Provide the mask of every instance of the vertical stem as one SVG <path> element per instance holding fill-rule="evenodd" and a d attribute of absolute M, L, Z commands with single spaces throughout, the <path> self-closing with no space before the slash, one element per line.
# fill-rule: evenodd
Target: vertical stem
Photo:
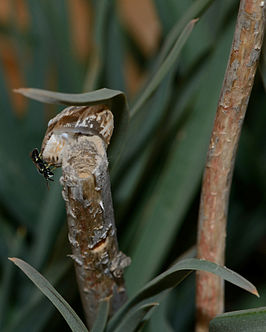
<path fill-rule="evenodd" d="M 241 0 L 235 31 L 233 43 L 217 109 L 216 117 L 211 137 L 203 180 L 200 205 L 198 228 L 198 258 L 212 261 L 219 264 L 224 265 L 227 212 L 229 196 L 236 152 L 243 121 L 252 87 L 262 44 L 265 23 L 264 18 L 264 1 L 258 0 Z M 197 319 L 196 332 L 208 331 L 209 321 L 215 316 L 223 311 L 224 303 L 224 290 L 223 281 L 218 277 L 205 272 L 198 272 L 197 276 L 196 295 Z"/>
<path fill-rule="evenodd" d="M 72 249 L 72 255 L 75 265 L 77 280 L 88 327 L 92 328 L 100 302 L 107 299 L 110 303 L 110 316 L 126 301 L 126 295 L 123 277 L 123 269 L 130 264 L 130 259 L 119 251 L 116 233 L 108 168 L 108 162 L 106 150 L 111 138 L 114 126 L 113 115 L 107 106 L 99 104 L 92 106 L 72 106 L 65 109 L 50 121 L 42 145 L 42 155 L 46 162 L 57 167 L 62 166 L 62 174 L 61 183 L 63 187 L 62 193 L 66 204 L 69 234 L 69 239 Z"/>
<path fill-rule="evenodd" d="M 116 311 L 126 300 L 126 296 L 123 278 L 123 268 L 129 264 L 129 260 L 123 253 L 119 251 L 116 236 L 108 170 L 108 164 L 104 141 L 98 136 L 89 136 L 81 135 L 77 139 L 72 141 L 63 153 L 62 166 L 63 176 L 61 181 L 63 186 L 63 196 L 66 202 L 69 233 L 69 240 L 72 247 L 72 257 L 75 263 L 76 274 L 82 301 L 86 316 L 88 326 L 92 327 L 98 308 L 99 302 L 107 298 L 111 298 L 111 313 Z"/>

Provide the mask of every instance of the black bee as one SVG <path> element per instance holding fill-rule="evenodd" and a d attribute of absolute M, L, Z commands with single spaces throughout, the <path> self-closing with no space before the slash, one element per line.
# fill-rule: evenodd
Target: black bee
<path fill-rule="evenodd" d="M 40 174 L 42 174 L 46 180 L 48 187 L 48 180 L 53 181 L 54 181 L 52 178 L 54 175 L 50 168 L 50 165 L 45 162 L 42 158 L 42 157 L 37 148 L 35 148 L 31 153 L 31 157 L 36 167 Z"/>

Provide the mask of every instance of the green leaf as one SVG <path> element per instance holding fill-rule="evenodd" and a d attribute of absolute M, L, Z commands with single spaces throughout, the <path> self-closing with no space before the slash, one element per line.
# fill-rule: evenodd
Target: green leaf
<path fill-rule="evenodd" d="M 169 34 L 167 36 L 166 40 L 158 57 L 157 64 L 159 67 L 169 52 L 172 46 L 179 35 L 183 30 L 188 22 L 195 18 L 199 17 L 208 7 L 212 4 L 213 0 L 197 0 L 199 1 L 194 1 L 187 11 L 183 13 L 181 18 L 171 30 Z M 155 5 L 157 6 L 159 14 L 161 11 L 162 7 L 165 7 L 165 1 L 155 1 Z"/>
<path fill-rule="evenodd" d="M 60 218 L 63 212 L 64 208 L 64 203 L 61 194 L 61 187 L 59 183 L 60 173 L 62 172 L 58 172 L 54 178 L 55 181 L 47 193 L 45 198 L 42 203 L 39 211 L 39 215 L 36 221 L 36 227 L 33 246 L 32 251 L 32 255 L 30 260 L 33 265 L 38 269 L 42 268 L 43 265 L 48 256 L 49 253 L 54 245 L 58 232 L 60 225 L 65 221 Z"/>
<path fill-rule="evenodd" d="M 12 294 L 14 279 L 13 281 L 14 270 L 10 264 L 9 265 L 5 258 L 5 264 L 1 267 L 3 267 L 3 272 L 1 280 L 0 304 L 0 331 L 4 330 L 4 325 L 8 316 L 9 302 L 11 298 L 11 292 Z M 13 255 L 18 255 L 23 247 L 24 242 L 26 233 L 25 229 L 20 228 L 17 232 L 14 237 L 9 244 L 10 246 L 9 253 Z"/>
<path fill-rule="evenodd" d="M 93 105 L 103 103 L 110 105 L 114 102 L 118 103 L 119 102 L 123 104 L 123 110 L 126 105 L 126 98 L 124 93 L 120 91 L 104 88 L 96 90 L 89 92 L 77 94 L 63 93 L 45 90 L 32 88 L 21 88 L 17 89 L 14 89 L 14 91 L 23 95 L 27 97 L 41 102 L 53 104 L 69 105 L 82 106 Z"/>
<path fill-rule="evenodd" d="M 134 116 L 141 107 L 157 88 L 163 79 L 170 70 L 175 63 L 182 49 L 191 33 L 193 29 L 195 24 L 199 20 L 195 19 L 190 21 L 184 29 L 177 40 L 171 51 L 167 57 L 161 65 L 156 73 L 137 100 L 135 104 L 132 107 L 130 114 Z"/>
<path fill-rule="evenodd" d="M 105 58 L 105 86 L 111 87 L 115 89 L 126 91 L 126 87 L 124 71 L 125 71 L 124 65 L 125 61 L 125 40 L 123 32 L 118 17 L 117 12 L 113 10 L 110 16 L 109 12 L 108 23 L 109 23 L 107 27 L 105 27 L 104 34 L 106 39 L 104 43 L 105 48 L 102 52 Z M 85 91 L 89 91 L 93 89 L 88 89 Z M 108 0 L 109 4 L 112 3 Z"/>
<path fill-rule="evenodd" d="M 225 313 L 217 316 L 210 322 L 210 332 L 261 332 L 266 331 L 266 307 L 260 307 L 262 308 L 257 308 L 246 310 L 237 311 Z"/>
<path fill-rule="evenodd" d="M 188 208 L 199 186 L 212 127 L 219 96 L 219 89 L 222 83 L 226 62 L 227 53 L 230 49 L 232 28 L 230 25 L 224 36 L 219 41 L 219 46 L 212 55 L 205 67 L 204 75 L 201 76 L 200 85 L 190 113 L 184 125 L 176 131 L 175 137 L 161 146 L 161 150 L 167 148 L 169 152 L 152 190 L 142 203 L 142 207 L 135 212 L 134 220 L 136 231 L 131 240 L 132 245 L 128 253 L 132 259 L 132 263 L 128 268 L 125 273 L 129 294 L 132 294 L 154 276 L 160 267 L 174 241 L 178 241 L 178 232 Z M 158 150 L 158 137 L 154 137 L 154 150 Z M 212 98 L 208 97 L 212 90 Z"/>
<path fill-rule="evenodd" d="M 19 137 L 10 135 L 10 141 L 5 138 L 9 136 L 6 132 L 6 136 L 2 138 L 2 142 L 6 142 L 0 146 L 0 197 L 1 201 L 9 211 L 10 214 L 20 223 L 31 228 L 29 220 L 32 220 L 34 215 L 34 211 L 39 204 L 41 189 L 36 190 L 30 181 L 29 181 L 30 171 L 26 170 L 22 164 L 24 160 L 21 157 L 23 149 L 18 140 L 24 141 L 23 137 Z M 31 165 L 27 152 L 28 165 Z M 10 127 L 6 126 L 6 128 L 12 132 Z M 17 143 L 13 142 L 14 137 L 17 141 Z M 16 151 L 16 153 L 10 153 L 10 151 Z M 25 199 L 25 197 L 31 197 L 31 199 Z"/>
<path fill-rule="evenodd" d="M 110 298 L 107 298 L 107 299 L 101 302 L 100 302 L 97 315 L 93 326 L 91 332 L 104 332 L 106 325 L 109 313 L 110 305 Z"/>
<path fill-rule="evenodd" d="M 114 116 L 114 131 L 108 154 L 112 164 L 120 151 L 124 141 L 123 136 L 127 126 L 128 120 L 128 106 L 126 97 L 124 93 L 118 90 L 113 90 L 105 88 L 86 93 L 76 94 L 69 94 L 38 89 L 30 88 L 21 88 L 19 89 L 13 90 L 27 97 L 46 103 L 79 106 L 88 106 L 98 104 L 104 104 L 110 108 Z M 116 144 L 111 144 L 114 140 Z"/>
<path fill-rule="evenodd" d="M 41 274 L 27 263 L 20 259 L 16 258 L 8 258 L 23 271 L 42 292 L 54 305 L 62 315 L 70 327 L 72 331 L 77 332 L 83 332 L 88 331 L 83 323 L 75 312 L 71 307 L 64 299 L 54 288 Z"/>
<path fill-rule="evenodd" d="M 127 314 L 134 306 L 142 301 L 147 300 L 152 298 L 152 302 L 156 300 L 156 296 L 161 294 L 165 290 L 173 288 L 183 281 L 192 271 L 197 270 L 210 272 L 226 280 L 251 293 L 258 296 L 258 293 L 254 285 L 238 274 L 227 268 L 208 261 L 191 258 L 180 261 L 166 271 L 147 283 L 142 289 L 137 292 L 135 296 L 126 303 L 114 316 L 109 323 L 110 331 L 115 328 L 125 314 Z"/>
<path fill-rule="evenodd" d="M 156 303 L 148 303 L 150 304 L 146 304 L 134 307 L 129 313 L 122 318 L 118 326 L 114 331 L 115 332 L 122 332 L 126 331 L 128 332 L 132 332 L 136 331 L 136 329 L 143 321 L 148 313 L 157 306 L 160 304 Z M 113 330 L 111 330 L 107 328 L 107 331 L 111 332 Z"/>
<path fill-rule="evenodd" d="M 50 60 L 56 67 L 58 77 L 59 89 L 65 91 L 80 91 L 82 87 L 82 70 L 75 58 L 73 42 L 71 38 L 71 31 L 70 26 L 68 23 L 71 15 L 68 9 L 67 3 L 63 0 L 56 1 L 47 1 L 41 2 L 41 10 L 44 14 L 46 26 L 45 32 L 49 37 L 49 43 L 52 60 Z"/>
<path fill-rule="evenodd" d="M 169 313 L 169 308 L 175 309 L 173 310 L 176 311 L 176 304 L 178 303 L 172 303 L 172 306 L 169 306 L 170 299 L 169 292 L 167 292 L 168 293 L 167 295 L 162 297 L 160 301 L 160 305 L 156 310 L 156 314 L 152 315 L 151 319 L 149 321 L 148 328 L 147 326 L 147 331 L 144 332 L 162 331 L 165 332 L 174 332 L 175 330 L 172 325 L 169 318 L 170 314 Z M 182 287 L 183 291 L 184 287 Z M 182 314 L 183 316 L 183 311 Z"/>
<path fill-rule="evenodd" d="M 0 135 L 1 135 L 3 130 L 8 127 L 10 131 L 11 129 L 12 131 L 15 126 L 15 119 L 14 115 L 10 110 L 12 109 L 11 102 L 8 92 L 7 83 L 5 79 L 4 78 L 4 72 L 2 68 L 2 64 L 0 61 L 0 87 L 1 93 L 0 106 L 2 111 L 0 113 L 0 118 L 1 131 Z"/>
<path fill-rule="evenodd" d="M 108 0 L 99 0 L 95 3 L 94 14 L 95 18 L 94 19 L 95 24 L 94 27 L 94 46 L 92 50 L 91 50 L 89 67 L 86 74 L 84 86 L 85 91 L 89 90 L 93 90 L 98 87 L 100 78 L 105 64 L 105 57 L 108 53 L 106 44 L 109 42 L 108 34 L 107 36 L 106 31 L 109 31 L 109 23 L 110 17 L 113 17 L 114 13 L 112 12 L 113 8 L 113 3 Z M 119 52 L 114 48 L 119 55 Z M 112 41 L 116 43 L 116 40 Z"/>
<path fill-rule="evenodd" d="M 57 309 L 53 306 L 48 306 L 46 300 L 43 296 L 41 292 L 39 292 L 37 288 L 34 288 L 31 296 L 27 302 L 23 301 L 24 305 L 19 307 L 19 310 L 16 310 L 12 316 L 12 319 L 7 328 L 7 332 L 17 331 L 26 332 L 32 329 L 34 331 L 42 330 L 49 319 L 55 311 Z M 59 284 L 63 277 L 66 278 L 66 273 L 72 266 L 70 261 L 65 260 L 65 256 L 62 261 L 56 261 L 45 270 L 45 273 L 47 277 L 54 285 Z M 41 312 L 42 313 L 41 317 L 36 321 L 35 317 Z M 25 285 L 21 287 L 25 290 Z"/>
<path fill-rule="evenodd" d="M 112 172 L 113 180 L 119 182 L 118 191 L 120 186 L 123 186 L 124 178 L 128 178 L 128 174 L 130 173 L 131 169 L 135 167 L 134 163 L 138 163 L 138 159 L 142 158 L 144 151 L 148 144 L 152 142 L 156 130 L 162 121 L 172 91 L 171 84 L 173 84 L 173 73 L 169 73 L 164 79 L 152 97 L 145 104 L 141 112 L 138 112 L 134 117 L 130 119 L 130 123 L 125 138 L 125 146 L 127 147 L 123 152 L 121 156 L 120 162 L 114 173 Z M 132 184 L 137 185 L 137 179 L 133 179 Z M 129 194 L 133 192 L 131 188 L 127 188 Z"/>

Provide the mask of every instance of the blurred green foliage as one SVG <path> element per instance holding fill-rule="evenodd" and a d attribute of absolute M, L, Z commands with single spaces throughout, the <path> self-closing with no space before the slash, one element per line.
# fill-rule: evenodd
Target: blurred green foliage
<path fill-rule="evenodd" d="M 125 147 L 115 168 L 111 170 L 113 198 L 120 248 L 134 260 L 125 275 L 130 296 L 152 277 L 166 268 L 181 254 L 195 244 L 200 184 L 208 143 L 231 44 L 237 12 L 238 1 L 205 1 L 209 4 L 202 14 L 179 58 L 148 101 L 131 118 L 125 140 Z M 0 282 L 0 331 L 67 331 L 67 326 L 56 310 L 6 258 L 14 256 L 22 258 L 40 270 L 81 315 L 82 310 L 77 291 L 72 263 L 66 256 L 71 251 L 68 243 L 63 201 L 61 197 L 59 181 L 55 181 L 48 192 L 44 180 L 36 172 L 29 157 L 30 151 L 35 147 L 39 147 L 49 118 L 55 114 L 55 108 L 28 100 L 26 112 L 18 116 L 3 57 L 0 56 Z M 191 12 L 191 6 L 204 1 L 153 0 L 161 27 L 160 49 L 150 57 L 145 54 L 121 19 L 118 2 L 102 0 L 89 1 L 93 14 L 94 47 L 86 61 L 79 58 L 74 50 L 68 2 L 63 0 L 26 0 L 30 24 L 23 30 L 17 23 L 15 10 L 5 23 L 0 23 L 0 39 L 8 39 L 16 55 L 17 65 L 23 77 L 24 86 L 55 90 L 72 93 L 105 87 L 127 91 L 125 63 L 129 54 L 146 74 L 147 82 L 152 80 L 153 74 L 161 65 L 160 50 L 167 47 L 175 25 Z M 266 206 L 265 202 L 266 182 L 266 139 L 265 132 L 266 114 L 265 83 L 266 63 L 264 54 L 251 96 L 238 151 L 229 210 L 226 265 L 246 277 L 257 286 L 261 296 L 260 300 L 254 300 L 252 296 L 230 286 L 226 287 L 226 311 L 265 305 L 266 300 L 265 267 L 266 245 Z M 158 308 L 146 330 L 192 331 L 194 316 L 194 280 L 190 277 L 182 286 L 167 296 L 163 304 Z M 130 102 L 130 110 L 134 107 L 146 83 L 139 87 L 139 92 Z M 61 175 L 58 169 L 57 180 Z"/>

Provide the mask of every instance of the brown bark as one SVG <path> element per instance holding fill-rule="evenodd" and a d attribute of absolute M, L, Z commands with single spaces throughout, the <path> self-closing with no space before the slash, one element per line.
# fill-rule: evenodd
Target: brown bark
<path fill-rule="evenodd" d="M 94 322 L 99 304 L 102 300 L 110 299 L 111 309 L 110 314 L 114 313 L 126 300 L 126 295 L 123 277 L 123 269 L 130 263 L 130 259 L 119 251 L 117 242 L 108 169 L 108 161 L 106 153 L 106 149 L 111 137 L 113 129 L 113 117 L 111 112 L 103 105 L 88 107 L 71 107 L 66 109 L 50 121 L 42 147 L 43 158 L 48 162 L 57 166 L 62 166 L 62 174 L 61 183 L 63 187 L 63 197 L 66 203 L 69 234 L 69 241 L 73 250 L 70 257 L 74 260 L 78 284 L 88 327 L 91 328 Z"/>
<path fill-rule="evenodd" d="M 225 244 L 228 203 L 235 157 L 241 129 L 253 83 L 262 44 L 264 28 L 264 1 L 258 0 L 241 0 L 240 6 L 229 60 L 217 109 L 216 117 L 211 137 L 203 180 L 201 196 L 198 229 L 198 258 L 209 260 L 218 264 L 224 265 Z M 218 314 L 223 312 L 224 302 L 224 283 L 220 278 L 212 274 L 200 271 L 197 275 L 196 297 L 197 317 L 196 332 L 208 331 L 209 321 Z"/>

